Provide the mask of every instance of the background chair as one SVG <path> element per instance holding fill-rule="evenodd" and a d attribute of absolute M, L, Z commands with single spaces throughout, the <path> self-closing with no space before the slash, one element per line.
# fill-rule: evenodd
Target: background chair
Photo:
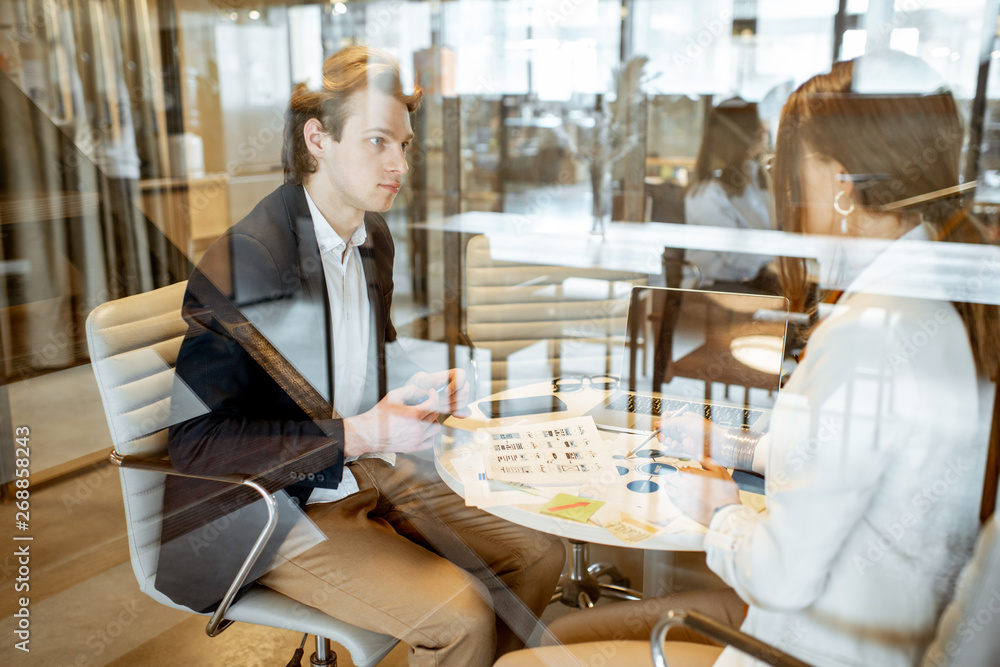
<path fill-rule="evenodd" d="M 112 463 L 119 465 L 131 562 L 141 591 L 160 603 L 176 609 L 193 611 L 174 603 L 155 588 L 165 474 L 176 474 L 167 457 L 167 429 L 170 424 L 172 387 L 177 353 L 187 328 L 180 312 L 186 281 L 145 293 L 102 304 L 88 316 L 86 331 L 92 364 L 112 436 Z M 222 604 L 210 619 L 205 632 L 214 637 L 235 620 L 316 635 L 316 652 L 312 657 L 312 665 L 336 665 L 336 654 L 330 649 L 330 639 L 346 647 L 358 667 L 374 666 L 393 649 L 397 642 L 393 637 L 357 628 L 264 587 L 255 586 L 235 603 L 230 603 L 260 550 L 254 549 Z M 255 485 L 247 477 L 235 475 L 210 478 L 236 484 Z M 276 515 L 257 541 L 261 548 L 276 520 Z M 272 498 L 258 489 L 267 500 Z"/>
<path fill-rule="evenodd" d="M 490 350 L 489 384 L 479 389 L 482 394 L 493 394 L 509 388 L 511 381 L 521 384 L 554 379 L 566 372 L 574 373 L 618 375 L 621 361 L 616 355 L 624 346 L 632 286 L 646 283 L 646 275 L 631 272 L 506 262 L 492 259 L 488 237 L 479 235 L 470 239 L 467 246 L 465 276 L 467 301 L 465 338 L 472 347 Z M 589 544 L 570 539 L 570 566 L 552 600 L 579 607 L 592 607 L 602 593 L 620 599 L 638 599 L 638 593 L 630 589 L 630 580 L 611 563 L 589 563 Z M 531 346 L 537 346 L 536 354 L 529 354 Z M 569 368 L 564 372 L 564 354 Z M 611 583 L 598 580 L 610 577 Z"/>
<path fill-rule="evenodd" d="M 624 271 L 529 264 L 493 260 L 487 236 L 478 235 L 469 240 L 466 253 L 465 290 L 467 300 L 465 334 L 476 348 L 490 350 L 490 385 L 484 388 L 489 395 L 508 388 L 508 380 L 516 377 L 521 384 L 554 378 L 563 373 L 564 358 L 571 360 L 573 372 L 619 374 L 615 351 L 623 349 L 631 286 L 647 282 L 645 274 Z M 537 346 L 537 355 L 525 350 Z"/>
<path fill-rule="evenodd" d="M 729 307 L 716 307 L 712 299 L 700 291 L 691 293 L 686 300 L 683 292 L 671 292 L 665 295 L 657 295 L 657 300 L 651 306 L 650 320 L 652 331 L 649 337 L 654 345 L 651 389 L 658 392 L 675 377 L 690 378 L 703 381 L 705 401 L 711 401 L 713 380 L 726 384 L 726 396 L 730 385 L 742 386 L 744 390 L 744 405 L 748 405 L 751 387 L 772 392 L 779 388 L 780 368 L 774 368 L 772 372 L 735 362 L 730 356 L 730 346 L 741 334 L 741 328 L 759 335 L 767 327 L 767 335 L 777 341 L 784 337 L 786 326 L 785 321 L 776 321 L 766 327 L 754 322 L 755 312 L 735 313 Z M 667 248 L 662 257 L 665 282 L 668 287 L 680 287 L 684 266 L 683 251 Z M 692 332 L 704 340 L 699 346 L 682 354 L 676 354 L 678 338 Z M 725 358 L 728 364 L 721 371 L 716 362 Z M 697 331 L 682 331 L 683 327 L 694 325 Z M 710 375 L 704 371 L 709 368 L 714 369 Z"/>

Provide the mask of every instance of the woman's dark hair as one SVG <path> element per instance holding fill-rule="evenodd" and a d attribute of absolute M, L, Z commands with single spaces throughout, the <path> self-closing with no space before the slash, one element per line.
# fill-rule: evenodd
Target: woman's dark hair
<path fill-rule="evenodd" d="M 286 183 L 300 183 L 317 168 L 316 162 L 306 146 L 303 131 L 307 121 L 317 117 L 327 133 L 336 141 L 340 141 L 344 124 L 352 111 L 347 101 L 353 93 L 368 88 L 373 88 L 391 96 L 403 103 L 411 114 L 419 107 L 422 97 L 422 90 L 417 86 L 412 94 L 406 94 L 402 86 L 398 61 L 387 52 L 364 46 L 350 46 L 336 52 L 325 60 L 323 70 L 323 84 L 320 90 L 312 91 L 303 83 L 297 84 L 292 93 L 286 113 L 282 153 L 282 162 Z"/>
<path fill-rule="evenodd" d="M 734 98 L 725 101 L 712 109 L 706 118 L 702 139 L 689 189 L 696 189 L 699 184 L 714 180 L 718 181 L 730 197 L 742 193 L 751 175 L 746 166 L 747 162 L 753 159 L 752 148 L 759 142 L 764 131 L 756 104 Z M 763 187 L 763 180 L 758 180 L 757 185 Z M 758 172 L 757 177 L 763 179 Z"/>
<path fill-rule="evenodd" d="M 959 185 L 959 166 L 964 134 L 960 113 L 951 92 L 941 91 L 930 94 L 864 94 L 854 92 L 854 61 L 835 63 L 830 73 L 816 76 L 799 87 L 788 99 L 782 111 L 772 175 L 777 228 L 791 232 L 803 232 L 803 210 L 800 186 L 802 160 L 806 157 L 839 161 L 853 180 L 856 201 L 862 208 L 877 212 L 886 205 Z M 976 222 L 966 214 L 960 195 L 936 198 L 922 204 L 898 209 L 901 219 L 924 224 L 933 240 L 972 243 L 986 243 Z M 981 371 L 994 375 L 1000 353 L 997 307 L 984 304 L 955 303 L 969 335 L 974 356 Z M 804 259 L 784 258 L 780 261 L 782 288 L 794 308 L 805 308 L 809 288 Z"/>

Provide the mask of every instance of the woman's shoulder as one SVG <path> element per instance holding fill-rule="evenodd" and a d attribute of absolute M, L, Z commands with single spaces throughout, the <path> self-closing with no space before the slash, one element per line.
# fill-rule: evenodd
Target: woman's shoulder
<path fill-rule="evenodd" d="M 815 333 L 824 338 L 832 335 L 851 339 L 861 336 L 869 339 L 877 337 L 889 340 L 912 336 L 919 332 L 942 338 L 936 343 L 951 345 L 967 343 L 963 321 L 952 303 L 930 298 L 891 296 L 881 294 L 856 292 L 843 295 L 817 328 Z"/>
<path fill-rule="evenodd" d="M 892 401 L 911 406 L 933 405 L 937 401 L 951 413 L 964 412 L 963 402 L 974 405 L 977 388 L 977 372 L 964 322 L 951 302 L 922 298 L 888 297 L 884 295 L 859 293 L 849 295 L 838 302 L 833 311 L 815 330 L 808 344 L 808 353 L 823 357 L 824 373 L 833 374 L 847 382 L 856 383 L 861 381 L 890 382 L 893 388 Z M 910 406 L 902 409 L 909 413 Z"/>

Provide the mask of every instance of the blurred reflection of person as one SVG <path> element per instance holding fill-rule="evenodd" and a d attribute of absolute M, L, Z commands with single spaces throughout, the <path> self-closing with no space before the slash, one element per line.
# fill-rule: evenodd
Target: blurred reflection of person
<path fill-rule="evenodd" d="M 758 115 L 756 104 L 737 99 L 730 99 L 713 108 L 706 119 L 700 147 L 691 181 L 685 194 L 685 219 L 687 224 L 742 229 L 771 229 L 769 210 L 769 195 L 764 174 L 758 161 L 763 150 L 764 128 Z M 773 257 L 746 253 L 699 250 L 687 250 L 684 258 L 699 269 L 698 287 L 714 286 L 718 289 L 747 289 L 758 291 L 777 292 L 777 274 L 767 268 Z"/>
<path fill-rule="evenodd" d="M 908 72 L 921 81 L 936 79 L 929 67 L 909 56 L 897 54 L 846 61 L 800 86 L 783 109 L 775 163 L 776 218 L 784 231 L 841 236 L 849 249 L 853 238 L 890 240 L 883 252 L 854 278 L 810 336 L 805 355 L 776 400 L 767 434 L 722 429 L 691 413 L 664 420 L 661 438 L 672 446 L 699 452 L 707 434 L 713 457 L 704 459 L 704 470 L 684 468 L 666 484 L 671 498 L 686 514 L 707 526 L 705 545 L 708 566 L 731 587 L 607 605 L 558 619 L 549 628 L 567 647 L 547 647 L 539 651 L 572 650 L 579 658 L 613 650 L 593 641 L 612 641 L 621 664 L 650 664 L 648 636 L 658 617 L 673 609 L 695 609 L 734 626 L 815 666 L 916 666 L 933 638 L 936 621 L 953 592 L 959 570 L 969 557 L 978 529 L 991 406 L 987 378 L 995 378 L 1000 347 L 996 306 L 952 302 L 944 278 L 913 267 L 914 250 L 936 241 L 982 242 L 981 233 L 949 189 L 958 184 L 963 125 L 952 94 L 932 87 L 891 95 L 857 84 L 873 72 L 900 79 Z M 758 664 L 733 648 L 710 647 L 689 630 L 671 629 L 666 646 L 670 665 L 719 667 Z M 758 513 L 740 504 L 736 486 L 722 464 L 766 473 L 766 510 Z M 782 280 L 787 295 L 802 302 L 807 285 L 803 262 L 784 260 Z M 890 296 L 885 283 L 908 269 L 929 292 L 919 297 Z M 907 168 L 907 158 L 937 145 L 940 158 L 918 172 Z M 929 194 L 930 201 L 892 209 L 890 204 Z M 528 663 L 517 652 L 499 662 L 505 667 Z"/>
<path fill-rule="evenodd" d="M 188 282 L 182 311 L 189 328 L 178 353 L 174 396 L 189 387 L 206 407 L 200 415 L 174 415 L 168 443 L 172 464 L 183 473 L 252 475 L 268 492 L 285 491 L 326 538 L 285 555 L 296 535 L 281 527 L 268 542 L 262 564 L 280 553 L 272 569 L 252 575 L 263 585 L 358 627 L 395 636 L 410 645 L 410 665 L 486 665 L 516 646 L 532 632 L 554 589 L 565 560 L 560 540 L 504 521 L 466 503 L 441 482 L 428 458 L 409 455 L 431 448 L 439 431 L 438 413 L 467 414 L 468 385 L 460 368 L 426 373 L 404 360 L 391 319 L 394 245 L 382 213 L 390 209 L 408 170 L 406 150 L 413 137 L 410 118 L 422 95 L 403 91 L 398 62 L 385 51 L 349 46 L 326 59 L 322 87 L 314 92 L 301 83 L 293 91 L 287 112 L 282 160 L 287 181 L 209 247 Z M 196 610 L 215 608 L 257 533 L 246 529 L 238 513 L 251 505 L 240 497 L 204 488 L 200 481 L 171 476 L 166 483 L 157 588 L 177 602 Z M 251 324 L 270 347 L 254 346 Z M 307 403 L 311 390 L 327 400 Z"/>
<path fill-rule="evenodd" d="M 155 280 L 150 259 L 150 242 L 146 219 L 138 209 L 140 169 L 141 164 L 138 152 L 129 91 L 120 71 L 120 53 L 113 79 L 106 84 L 115 85 L 114 93 L 108 92 L 107 101 L 96 113 L 100 119 L 98 129 L 83 129 L 90 141 L 78 141 L 78 145 L 89 149 L 94 165 L 107 177 L 99 180 L 102 205 L 105 212 L 105 251 L 110 275 L 114 275 L 118 279 L 109 281 L 109 294 L 116 297 L 148 291 L 165 278 Z"/>

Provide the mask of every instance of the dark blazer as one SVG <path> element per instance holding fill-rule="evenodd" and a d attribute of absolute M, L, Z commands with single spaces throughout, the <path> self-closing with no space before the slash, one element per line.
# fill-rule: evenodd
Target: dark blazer
<path fill-rule="evenodd" d="M 201 474 L 250 474 L 270 492 L 282 489 L 303 506 L 313 487 L 337 488 L 343 474 L 343 422 L 339 419 L 310 419 L 273 377 L 271 364 L 260 365 L 226 330 L 221 304 L 232 303 L 331 404 L 334 395 L 329 303 L 321 259 L 303 186 L 285 184 L 266 197 L 242 220 L 211 245 L 189 279 L 182 312 L 189 328 L 178 355 L 168 448 L 173 466 L 179 471 Z M 227 589 L 267 516 L 258 495 L 249 489 L 172 476 L 166 482 L 160 551 L 155 587 L 178 603 L 199 611 L 214 608 Z M 370 212 L 365 215 L 367 239 L 360 249 L 373 319 L 371 350 L 348 350 L 349 354 L 369 354 L 368 386 L 378 399 L 386 393 L 385 343 L 397 339 L 391 321 L 393 242 L 383 217 Z M 283 539 L 298 513 L 286 502 L 278 528 L 248 582 L 256 578 Z M 204 406 L 189 407 L 197 401 L 178 399 L 193 392 Z"/>

